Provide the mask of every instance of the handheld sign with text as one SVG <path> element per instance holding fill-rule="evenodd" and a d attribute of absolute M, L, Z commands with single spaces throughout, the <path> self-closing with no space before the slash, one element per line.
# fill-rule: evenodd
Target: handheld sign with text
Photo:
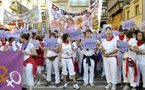
<path fill-rule="evenodd" d="M 88 49 L 89 48 L 94 49 L 96 46 L 95 40 L 91 38 L 83 38 L 82 41 L 82 48 L 84 49 Z"/>
<path fill-rule="evenodd" d="M 80 31 L 82 30 L 67 30 L 67 32 L 70 36 L 72 40 L 81 39 L 82 32 Z"/>
<path fill-rule="evenodd" d="M 125 29 L 129 29 L 133 28 L 133 22 L 134 24 L 133 20 L 126 20 L 128 21 L 123 21 L 122 24 L 122 28 Z"/>
<path fill-rule="evenodd" d="M 56 38 L 52 39 L 48 38 L 45 38 L 44 43 L 44 48 L 53 49 L 57 49 L 58 47 L 58 40 Z"/>
<path fill-rule="evenodd" d="M 128 50 L 128 43 L 123 41 L 117 40 L 117 47 L 120 51 L 127 52 Z"/>
<path fill-rule="evenodd" d="M 31 42 L 37 50 L 38 48 L 39 50 L 40 44 L 39 40 L 34 40 Z"/>

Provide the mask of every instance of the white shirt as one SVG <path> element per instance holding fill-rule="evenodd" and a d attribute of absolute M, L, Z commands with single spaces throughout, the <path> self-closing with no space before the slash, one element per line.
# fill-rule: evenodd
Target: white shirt
<path fill-rule="evenodd" d="M 33 48 L 34 48 L 34 45 L 30 42 L 29 42 L 25 50 L 26 52 L 31 53 Z M 31 56 L 29 55 L 24 54 L 24 61 L 25 61 Z M 21 43 L 20 49 L 21 49 L 22 45 Z"/>
<path fill-rule="evenodd" d="M 73 52 L 72 48 L 71 43 L 67 44 L 62 43 L 62 58 L 71 58 L 73 54 Z"/>
<path fill-rule="evenodd" d="M 136 52 L 128 50 L 129 51 L 124 53 L 124 58 L 130 57 L 131 58 L 134 60 L 136 59 Z M 135 38 L 131 38 L 128 42 L 128 44 L 132 47 L 137 46 L 137 42 Z"/>
<path fill-rule="evenodd" d="M 51 57 L 56 56 L 59 54 L 57 53 L 56 52 L 51 50 L 47 50 L 47 55 L 46 53 L 47 57 Z"/>
<path fill-rule="evenodd" d="M 140 52 L 145 52 L 145 44 L 140 45 L 142 46 L 138 46 L 138 48 L 142 51 Z M 141 58 L 145 59 L 145 55 L 137 55 L 137 58 Z"/>
<path fill-rule="evenodd" d="M 102 42 L 102 46 L 104 48 L 105 51 L 105 53 L 109 53 L 112 52 L 114 50 L 117 49 L 117 41 L 116 38 L 113 38 L 111 41 L 107 41 L 105 38 Z M 114 54 L 113 55 L 117 55 L 117 53 Z M 112 55 L 111 56 L 112 56 Z"/>

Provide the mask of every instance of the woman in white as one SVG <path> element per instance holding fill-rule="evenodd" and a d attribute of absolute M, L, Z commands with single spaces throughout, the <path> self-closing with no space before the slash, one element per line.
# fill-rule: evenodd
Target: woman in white
<path fill-rule="evenodd" d="M 138 49 L 136 49 L 137 45 L 137 42 L 135 38 L 133 38 L 133 32 L 131 31 L 127 31 L 126 34 L 126 41 L 128 42 L 129 48 L 128 46 L 128 51 L 124 53 L 123 59 L 124 57 L 123 64 L 123 80 L 125 84 L 125 88 L 124 86 L 123 90 L 128 90 L 130 88 L 128 84 L 130 83 L 130 85 L 132 88 L 132 90 L 136 90 L 137 82 L 136 83 L 137 73 L 137 66 L 136 57 L 136 53 Z"/>
<path fill-rule="evenodd" d="M 62 44 L 60 44 L 60 50 L 59 57 L 61 61 L 62 59 L 62 70 L 63 78 L 65 83 L 63 87 L 65 89 L 66 89 L 68 85 L 67 82 L 67 77 L 66 77 L 68 73 L 67 70 L 68 68 L 69 74 L 70 76 L 71 74 L 72 78 L 72 79 L 74 83 L 73 88 L 78 90 L 79 88 L 78 83 L 77 85 L 75 75 L 74 66 L 72 60 L 72 58 L 74 51 L 73 47 L 70 41 L 70 36 L 67 34 L 63 34 L 62 39 Z"/>
<path fill-rule="evenodd" d="M 139 87 L 140 81 L 140 75 L 142 75 L 143 85 L 144 90 L 145 88 L 145 37 L 143 33 L 142 32 L 138 32 L 136 37 L 137 41 L 137 45 L 139 50 L 137 54 L 137 58 L 138 68 L 138 73 L 137 84 Z"/>
<path fill-rule="evenodd" d="M 88 84 L 88 83 L 92 86 L 94 86 L 94 75 L 95 71 L 94 73 L 96 64 L 95 57 L 95 50 L 90 48 L 86 48 L 88 49 L 82 49 L 83 59 L 82 63 L 83 65 L 83 70 L 81 71 L 85 72 L 83 74 L 84 85 L 82 86 L 87 86 Z M 85 38 L 89 38 L 87 39 L 91 38 L 91 30 L 87 30 L 85 34 Z"/>
<path fill-rule="evenodd" d="M 103 57 L 104 66 L 105 74 L 107 82 L 108 85 L 104 88 L 107 90 L 110 90 L 111 87 L 111 90 L 117 90 L 116 83 L 117 85 L 117 60 L 118 62 L 117 55 L 117 46 L 116 37 L 115 39 L 111 30 L 111 28 L 106 28 L 106 38 L 103 40 L 101 46 L 102 44 L 101 50 Z"/>
<path fill-rule="evenodd" d="M 46 78 L 47 81 L 45 86 L 49 86 L 51 81 L 52 67 L 53 66 L 54 67 L 55 75 L 55 81 L 56 87 L 59 87 L 60 85 L 60 81 L 59 66 L 58 51 L 58 49 L 46 49 L 44 55 L 44 56 L 46 59 L 47 74 L 47 80 Z M 51 39 L 57 38 L 56 37 L 54 33 L 53 33 L 51 33 L 49 37 Z"/>
<path fill-rule="evenodd" d="M 20 47 L 20 51 L 24 54 L 24 61 L 23 65 L 24 65 L 23 69 L 22 84 L 23 86 L 27 85 L 25 86 L 31 86 L 29 87 L 34 86 L 34 76 L 36 73 L 36 65 L 35 61 L 32 56 L 37 56 L 37 54 L 33 44 L 30 42 L 29 43 L 29 39 L 30 35 L 28 34 L 22 34 L 20 39 L 22 43 Z"/>

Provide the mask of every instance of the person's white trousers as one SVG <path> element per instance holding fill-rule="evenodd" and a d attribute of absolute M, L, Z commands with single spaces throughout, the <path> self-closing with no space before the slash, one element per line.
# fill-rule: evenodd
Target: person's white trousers
<path fill-rule="evenodd" d="M 71 57 L 70 59 L 66 59 L 62 58 L 62 74 L 64 75 L 68 75 L 68 71 L 70 76 L 71 74 L 71 76 L 74 75 L 75 75 L 74 67 Z"/>
<path fill-rule="evenodd" d="M 59 67 L 59 63 L 58 56 L 54 61 L 50 61 L 48 58 L 46 61 L 47 72 L 47 76 L 46 80 L 50 82 L 51 80 L 52 70 L 52 66 L 54 68 L 55 76 L 55 81 L 56 85 L 58 83 L 60 83 L 60 78 Z"/>
<path fill-rule="evenodd" d="M 135 79 L 134 81 L 134 68 L 133 67 L 129 67 L 128 73 L 128 77 L 126 77 L 126 61 L 124 59 L 123 64 L 123 82 L 126 83 L 130 83 L 130 86 L 135 87 L 137 86 L 137 83 Z"/>
<path fill-rule="evenodd" d="M 94 60 L 90 59 L 91 60 L 90 63 L 91 61 L 91 66 L 88 65 L 88 63 L 86 63 L 86 59 L 84 59 L 83 64 L 84 72 L 83 79 L 85 84 L 88 84 L 88 82 L 91 84 L 93 84 L 94 78 L 94 71 L 95 65 Z M 88 73 L 90 72 L 90 74 Z M 89 69 L 89 72 L 88 71 Z"/>
<path fill-rule="evenodd" d="M 31 63 L 27 63 L 29 64 L 25 64 L 27 65 L 23 67 L 23 72 L 22 81 L 22 85 L 34 86 L 34 78 L 32 70 L 33 69 L 33 65 Z"/>
<path fill-rule="evenodd" d="M 145 88 L 145 58 L 139 58 L 137 59 L 138 65 L 138 71 L 137 84 L 139 87 L 140 79 L 141 78 L 140 75 L 142 76 L 143 84 L 143 88 Z"/>
<path fill-rule="evenodd" d="M 104 66 L 105 74 L 107 82 L 108 83 L 117 84 L 117 62 L 116 57 L 103 57 Z"/>

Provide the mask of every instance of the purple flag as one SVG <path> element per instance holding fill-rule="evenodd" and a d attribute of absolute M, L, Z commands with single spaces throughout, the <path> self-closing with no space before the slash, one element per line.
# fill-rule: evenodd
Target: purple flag
<path fill-rule="evenodd" d="M 0 58 L 1 56 L 0 61 L 0 90 L 22 90 L 22 74 L 23 62 L 23 58 L 24 58 L 22 53 L 18 52 L 0 52 Z"/>

